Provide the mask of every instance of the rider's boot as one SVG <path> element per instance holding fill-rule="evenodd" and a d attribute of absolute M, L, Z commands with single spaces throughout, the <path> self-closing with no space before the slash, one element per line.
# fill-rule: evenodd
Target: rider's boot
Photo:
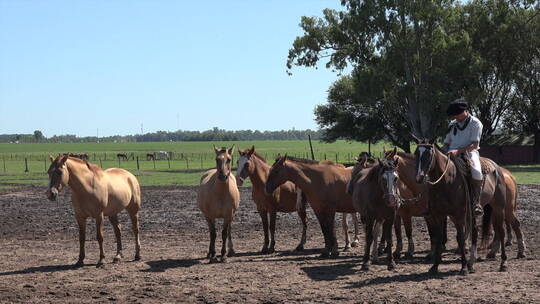
<path fill-rule="evenodd" d="M 484 181 L 480 180 L 471 179 L 471 187 L 472 201 L 471 199 L 473 214 L 475 216 L 479 216 L 483 214 L 483 209 L 480 202 L 480 198 L 482 190 L 482 186 L 483 182 Z"/>

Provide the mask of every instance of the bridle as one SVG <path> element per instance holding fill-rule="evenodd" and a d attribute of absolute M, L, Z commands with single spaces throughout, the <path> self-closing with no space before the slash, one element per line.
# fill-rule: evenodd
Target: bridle
<path fill-rule="evenodd" d="M 435 185 L 437 184 L 443 179 L 447 172 L 449 167 L 450 158 L 448 155 L 445 167 L 442 174 L 441 175 L 435 182 L 430 181 L 429 178 L 429 170 L 430 172 L 434 165 L 434 158 L 435 152 L 432 151 L 432 149 L 436 149 L 437 148 L 433 145 L 429 144 L 418 144 L 419 148 L 421 146 L 425 147 L 431 151 L 430 154 L 429 167 L 424 177 L 424 181 L 423 182 L 428 184 L 431 185 Z"/>

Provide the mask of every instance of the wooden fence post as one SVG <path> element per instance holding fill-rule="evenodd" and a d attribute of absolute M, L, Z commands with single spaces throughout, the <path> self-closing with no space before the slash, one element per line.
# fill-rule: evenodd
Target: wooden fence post
<path fill-rule="evenodd" d="M 103 168 L 102 161 L 100 157 L 99 159 L 100 167 Z"/>
<path fill-rule="evenodd" d="M 120 159 L 118 156 L 118 168 L 122 167 L 121 166 L 120 163 Z"/>
<path fill-rule="evenodd" d="M 44 162 L 44 171 L 47 172 L 47 160 L 45 157 Z"/>
<path fill-rule="evenodd" d="M 6 173 L 6 165 L 5 156 L 3 156 L 3 163 L 4 173 Z"/>
<path fill-rule="evenodd" d="M 170 169 L 171 168 L 170 165 L 170 158 L 168 155 L 167 159 L 168 163 L 168 168 Z"/>
<path fill-rule="evenodd" d="M 28 162 L 26 156 L 25 158 L 25 171 L 23 172 L 28 173 L 29 171 L 28 166 Z"/>
<path fill-rule="evenodd" d="M 137 169 L 139 172 L 140 168 L 139 161 L 139 157 L 137 155 L 136 159 Z"/>
<path fill-rule="evenodd" d="M 189 171 L 189 159 L 186 154 L 186 166 Z"/>
<path fill-rule="evenodd" d="M 155 156 L 153 159 L 153 163 L 154 171 L 156 169 L 155 160 Z"/>

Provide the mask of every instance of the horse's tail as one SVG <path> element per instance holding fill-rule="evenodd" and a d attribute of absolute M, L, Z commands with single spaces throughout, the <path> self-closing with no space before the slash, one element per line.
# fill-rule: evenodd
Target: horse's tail
<path fill-rule="evenodd" d="M 488 245 L 489 241 L 489 235 L 491 224 L 491 216 L 493 211 L 492 207 L 488 204 L 484 207 L 484 213 L 482 219 L 482 239 L 480 249 L 486 249 Z"/>

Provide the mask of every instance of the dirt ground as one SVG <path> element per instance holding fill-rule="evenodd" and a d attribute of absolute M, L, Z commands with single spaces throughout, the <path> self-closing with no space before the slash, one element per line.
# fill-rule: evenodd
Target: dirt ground
<path fill-rule="evenodd" d="M 192 302 L 215 303 L 239 303 L 344 302 L 348 303 L 395 302 L 403 303 L 446 302 L 485 303 L 540 303 L 540 267 L 539 263 L 540 219 L 539 201 L 540 185 L 520 185 L 519 215 L 527 243 L 527 258 L 518 260 L 516 244 L 509 248 L 508 272 L 498 272 L 499 260 L 477 262 L 476 267 L 477 272 L 464 277 L 459 275 L 459 256 L 450 252 L 445 252 L 438 277 L 426 274 L 431 264 L 423 262 L 429 242 L 423 219 L 415 219 L 414 233 L 417 252 L 413 260 L 399 259 L 396 271 L 388 271 L 384 264 L 373 265 L 369 272 L 362 272 L 360 264 L 363 244 L 335 259 L 319 259 L 319 250 L 323 245 L 322 235 L 314 216 L 310 210 L 306 252 L 300 253 L 290 251 L 296 247 L 301 229 L 296 214 L 279 214 L 277 223 L 276 254 L 262 255 L 258 253 L 262 246 L 261 220 L 256 212 L 249 188 L 241 188 L 241 205 L 233 224 L 233 238 L 237 255 L 224 264 L 208 264 L 206 257 L 209 239 L 208 229 L 196 205 L 196 187 L 143 187 L 143 208 L 141 212 L 142 261 L 133 262 L 134 245 L 127 214 L 123 211 L 121 218 L 125 260 L 119 264 L 111 264 L 116 247 L 110 223 L 106 222 L 105 247 L 107 262 L 104 268 L 95 268 L 99 254 L 93 221 L 88 223 L 85 267 L 72 268 L 78 256 L 78 232 L 70 202 L 69 190 L 63 191 L 56 203 L 46 200 L 43 187 L 28 186 L 0 193 L 0 303 L 85 303 L 108 302 L 131 303 L 169 303 Z M 450 239 L 449 248 L 456 248 L 453 227 L 449 227 Z M 343 247 L 343 233 L 338 228 L 338 240 Z M 218 236 L 217 249 L 222 245 Z"/>

